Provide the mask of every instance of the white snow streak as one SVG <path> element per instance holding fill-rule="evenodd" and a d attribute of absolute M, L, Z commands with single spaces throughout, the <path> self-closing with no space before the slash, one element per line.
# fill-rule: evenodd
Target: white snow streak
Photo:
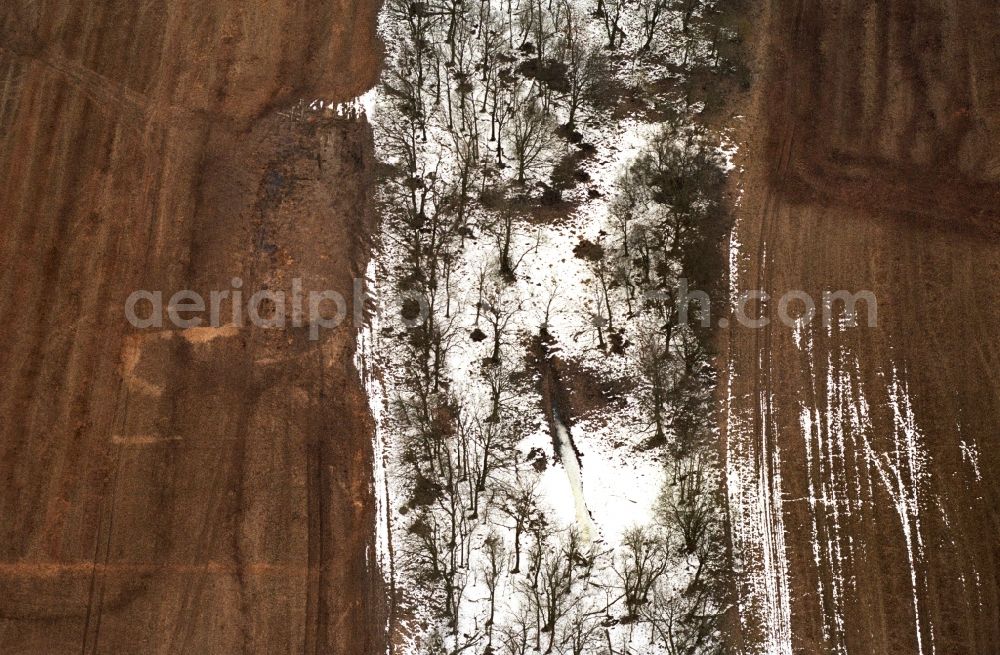
<path fill-rule="evenodd" d="M 573 449 L 570 434 L 556 412 L 554 418 L 557 439 L 559 444 L 559 455 L 568 477 L 574 501 L 577 525 L 580 529 L 582 538 L 588 543 L 592 541 L 597 531 L 585 501 L 581 471 L 576 453 Z"/>
<path fill-rule="evenodd" d="M 759 435 L 754 428 L 753 411 L 738 411 L 732 389 L 734 372 L 731 355 L 726 379 L 727 471 L 727 485 L 732 521 L 734 555 L 745 578 L 739 600 L 741 621 L 748 632 L 756 638 L 747 647 L 762 655 L 792 655 L 789 576 L 785 545 L 785 529 L 783 520 L 780 449 L 775 439 L 777 433 L 770 414 L 771 400 L 763 390 L 757 402 L 762 429 Z M 741 245 L 738 239 L 739 224 L 732 228 L 729 250 L 730 297 L 736 299 L 739 295 Z M 762 368 L 768 362 L 761 360 Z"/>

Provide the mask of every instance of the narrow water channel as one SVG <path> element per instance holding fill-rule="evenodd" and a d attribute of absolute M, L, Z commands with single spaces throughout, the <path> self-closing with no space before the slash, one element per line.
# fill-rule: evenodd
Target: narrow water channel
<path fill-rule="evenodd" d="M 537 363 L 541 379 L 541 388 L 543 407 L 550 425 L 554 449 L 566 472 L 568 481 L 573 498 L 577 525 L 585 541 L 590 542 L 598 536 L 598 531 L 586 503 L 584 491 L 582 467 L 580 457 L 573 440 L 569 423 L 570 417 L 559 409 L 569 407 L 566 391 L 560 383 L 557 369 L 558 359 L 552 350 L 552 342 L 547 332 L 542 329 L 536 342 Z"/>
<path fill-rule="evenodd" d="M 576 521 L 585 542 L 590 543 L 598 532 L 586 504 L 582 479 L 582 468 L 569 430 L 562 421 L 557 408 L 553 404 L 552 409 L 552 421 L 554 429 L 554 438 L 559 457 L 564 466 L 574 499 Z"/>

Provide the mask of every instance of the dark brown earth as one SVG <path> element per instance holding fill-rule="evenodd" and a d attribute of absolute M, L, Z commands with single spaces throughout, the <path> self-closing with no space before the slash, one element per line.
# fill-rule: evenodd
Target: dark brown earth
<path fill-rule="evenodd" d="M 225 290 L 239 276 L 245 290 L 288 289 L 292 277 L 303 277 L 305 289 L 351 291 L 351 280 L 368 260 L 372 137 L 365 122 L 309 118 L 291 109 L 299 99 L 348 100 L 374 84 L 381 58 L 375 31 L 377 4 L 352 0 L 244 2 L 10 1 L 0 7 L 0 544 L 0 653 L 382 653 L 385 598 L 374 557 L 371 418 L 353 365 L 354 331 L 345 327 L 314 342 L 300 329 L 136 330 L 124 319 L 124 300 L 133 290 Z"/>
<path fill-rule="evenodd" d="M 795 653 L 996 654 L 1000 641 L 1000 309 L 1000 8 L 993 0 L 836 0 L 832 1 L 770 0 L 758 18 L 755 38 L 757 81 L 743 152 L 745 194 L 737 214 L 740 289 L 762 288 L 776 297 L 790 289 L 803 289 L 818 299 L 823 290 L 872 290 L 879 301 L 877 328 L 825 330 L 816 320 L 804 335 L 812 341 L 812 356 L 796 345 L 790 327 L 728 331 L 722 361 L 734 403 L 724 428 L 731 453 L 761 474 L 776 501 L 770 525 L 783 529 L 784 548 L 775 537 L 744 540 L 751 568 L 761 565 L 766 549 L 788 558 L 791 641 L 766 637 L 782 630 L 760 602 L 744 618 L 744 642 L 790 645 Z M 800 420 L 804 410 L 818 416 L 822 427 L 807 438 Z M 907 456 L 909 433 L 923 454 L 916 462 Z M 745 581 L 743 591 L 751 598 L 753 584 Z M 764 311 L 775 317 L 773 302 Z"/>

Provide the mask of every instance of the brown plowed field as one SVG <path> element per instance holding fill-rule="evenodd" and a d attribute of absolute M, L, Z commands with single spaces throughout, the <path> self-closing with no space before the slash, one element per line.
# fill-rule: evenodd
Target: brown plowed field
<path fill-rule="evenodd" d="M 351 279 L 368 261 L 372 133 L 363 121 L 305 120 L 290 108 L 298 98 L 346 101 L 374 84 L 381 56 L 375 33 L 377 3 L 357 0 L 202 2 L 93 1 L 53 2 L 9 0 L 0 7 L 0 541 L 0 652 L 5 654 L 114 653 L 333 653 L 352 655 L 383 652 L 384 596 L 374 554 L 370 416 L 352 361 L 355 333 L 346 327 L 310 342 L 305 330 L 224 329 L 219 331 L 135 330 L 123 316 L 124 299 L 134 290 L 225 290 L 239 276 L 244 290 L 287 289 L 292 277 L 302 277 L 304 289 L 351 291 Z"/>
<path fill-rule="evenodd" d="M 770 653 L 995 654 L 1000 646 L 1000 208 L 1000 7 L 991 0 L 768 1 L 754 36 L 758 77 L 743 155 L 745 195 L 737 212 L 738 288 L 766 290 L 774 299 L 790 289 L 802 289 L 818 300 L 824 290 L 873 291 L 879 304 L 877 328 L 823 327 L 818 318 L 799 335 L 783 325 L 728 331 L 722 361 L 730 407 L 724 427 L 731 467 L 745 472 L 730 478 L 735 544 L 745 562 L 743 637 L 751 651 Z M 763 309 L 772 319 L 778 311 L 773 301 Z"/>

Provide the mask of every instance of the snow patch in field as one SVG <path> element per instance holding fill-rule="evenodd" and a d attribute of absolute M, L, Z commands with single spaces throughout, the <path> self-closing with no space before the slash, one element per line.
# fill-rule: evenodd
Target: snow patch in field
<path fill-rule="evenodd" d="M 961 438 L 959 445 L 963 460 L 969 465 L 973 473 L 976 482 L 981 482 L 982 479 L 979 462 L 979 452 L 976 444 L 967 442 Z"/>

